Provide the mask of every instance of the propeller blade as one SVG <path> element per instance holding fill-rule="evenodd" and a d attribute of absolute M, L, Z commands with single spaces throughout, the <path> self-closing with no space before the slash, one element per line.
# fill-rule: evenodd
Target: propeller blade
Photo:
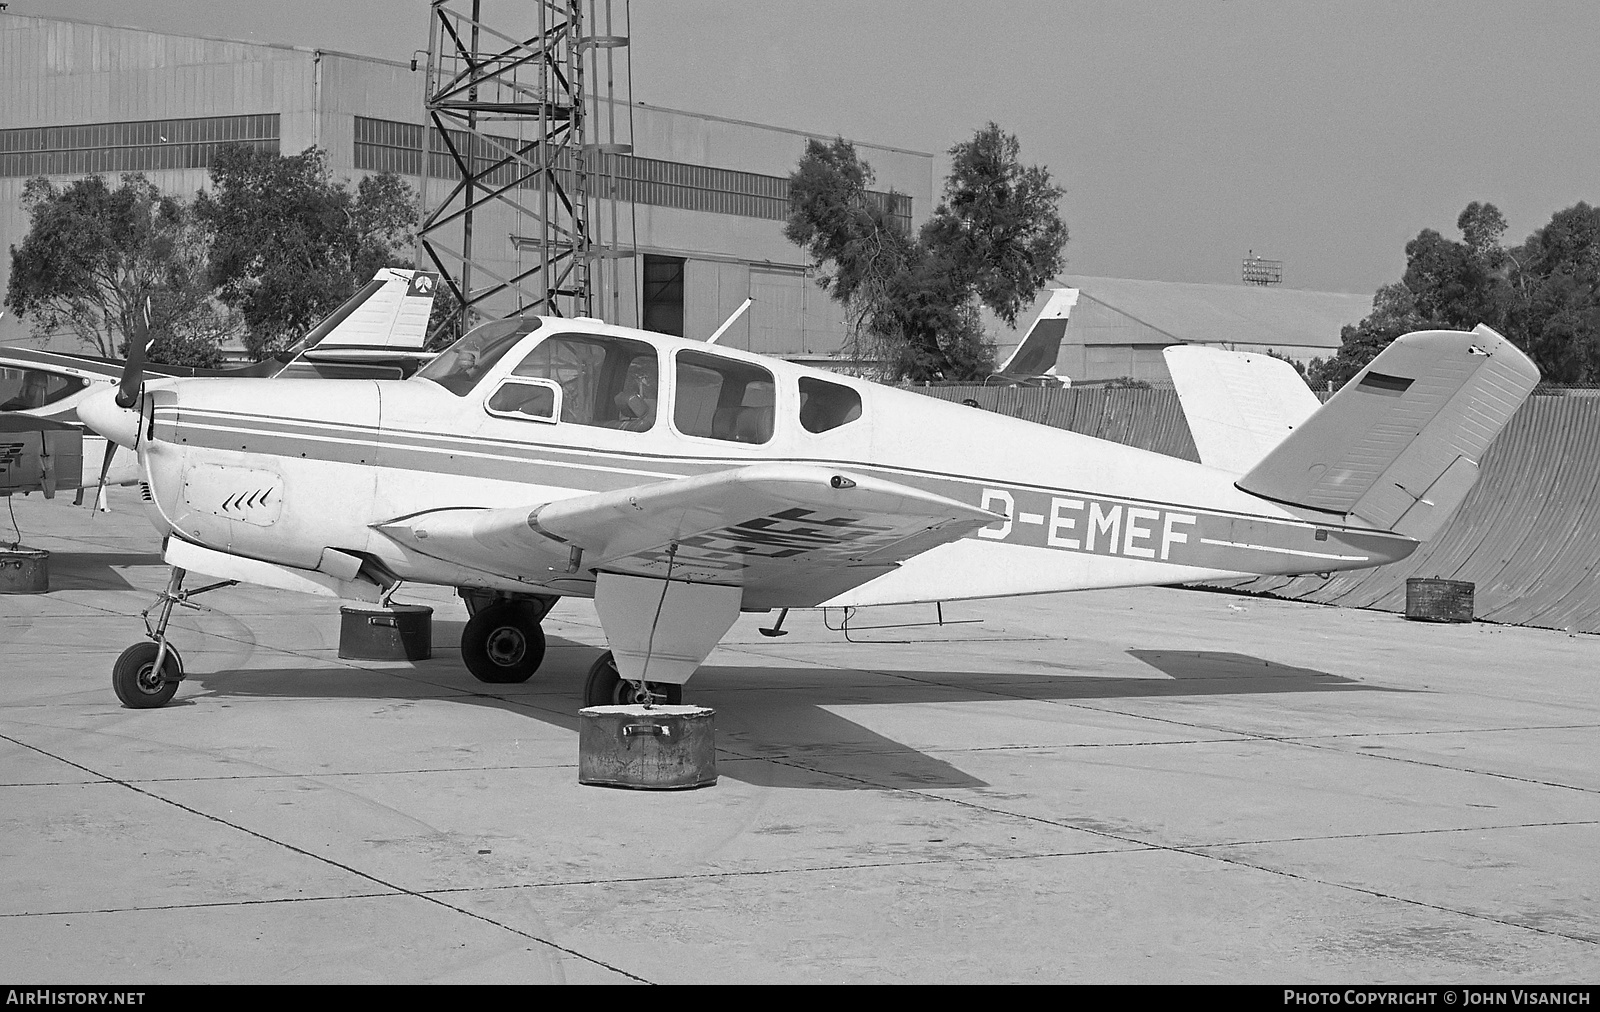
<path fill-rule="evenodd" d="M 119 445 L 108 439 L 102 467 L 96 489 L 94 508 L 100 511 L 108 511 L 105 492 L 106 479 Z"/>
<path fill-rule="evenodd" d="M 132 334 L 129 341 L 128 355 L 116 398 L 116 405 L 125 409 L 133 407 L 138 397 L 143 381 L 143 368 L 151 339 L 149 334 L 150 314 L 150 301 L 147 297 L 141 312 L 136 315 Z"/>

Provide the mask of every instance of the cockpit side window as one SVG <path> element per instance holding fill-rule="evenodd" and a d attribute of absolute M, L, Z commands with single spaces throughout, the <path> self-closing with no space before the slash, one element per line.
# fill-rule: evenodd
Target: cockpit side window
<path fill-rule="evenodd" d="M 20 411 L 40 408 L 65 398 L 83 389 L 88 383 L 82 378 L 34 369 L 0 368 L 0 412 Z"/>
<path fill-rule="evenodd" d="M 630 431 L 645 431 L 655 426 L 659 388 L 659 369 L 655 347 L 643 342 L 606 336 L 559 334 L 542 341 L 515 368 L 506 383 L 514 382 L 517 376 L 550 380 L 561 387 L 560 421 Z"/>
<path fill-rule="evenodd" d="M 466 396 L 490 369 L 524 337 L 540 326 L 540 320 L 514 318 L 487 323 L 473 329 L 416 374 L 419 377 L 434 381 L 458 396 Z"/>
<path fill-rule="evenodd" d="M 682 434 L 757 444 L 769 442 L 773 432 L 775 384 L 771 373 L 757 366 L 694 351 L 680 351 L 677 356 L 674 425 Z"/>
<path fill-rule="evenodd" d="M 801 404 L 799 417 L 803 428 L 812 433 L 822 433 L 859 419 L 862 413 L 862 402 L 859 393 L 854 389 L 845 385 L 807 377 L 799 379 L 799 389 Z"/>

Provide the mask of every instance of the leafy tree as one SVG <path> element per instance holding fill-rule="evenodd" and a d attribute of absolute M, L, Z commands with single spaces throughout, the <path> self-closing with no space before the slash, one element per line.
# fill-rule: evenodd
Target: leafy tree
<path fill-rule="evenodd" d="M 1489 269 L 1498 269 L 1503 266 L 1506 259 L 1506 252 L 1498 243 L 1508 226 L 1501 212 L 1493 205 L 1474 201 L 1468 205 L 1458 217 L 1457 226 L 1462 233 L 1465 244 L 1476 258 Z"/>
<path fill-rule="evenodd" d="M 1456 219 L 1463 240 L 1452 241 L 1427 228 L 1406 245 L 1407 265 L 1401 282 L 1378 290 L 1373 313 L 1356 326 L 1343 328 L 1341 350 L 1332 360 L 1314 362 L 1309 379 L 1315 388 L 1329 382 L 1341 386 L 1397 336 L 1417 329 L 1470 329 L 1482 322 L 1502 333 L 1531 355 L 1547 382 L 1600 383 L 1600 210 L 1582 202 L 1558 212 L 1520 246 L 1508 249 L 1500 244 L 1508 224 L 1493 204 L 1473 202 Z"/>
<path fill-rule="evenodd" d="M 22 202 L 30 217 L 30 229 L 20 245 L 10 247 L 12 271 L 4 305 L 34 323 L 36 333 L 69 330 L 104 357 L 126 352 L 127 339 L 137 317 L 149 305 L 153 361 L 209 367 L 219 361 L 218 343 L 228 330 L 228 319 L 218 312 L 205 277 L 208 238 L 187 204 L 158 190 L 143 174 L 126 174 L 115 188 L 99 176 L 90 176 L 57 189 L 45 176 L 26 182 Z"/>
<path fill-rule="evenodd" d="M 1343 386 L 1397 337 L 1419 329 L 1429 329 L 1429 322 L 1418 312 L 1416 297 L 1404 283 L 1395 283 L 1379 289 L 1373 300 L 1373 311 L 1357 325 L 1345 325 L 1341 332 L 1341 348 L 1331 360 L 1314 359 L 1306 373 L 1306 381 L 1314 390 L 1335 389 Z"/>
<path fill-rule="evenodd" d="M 244 344 L 258 361 L 293 343 L 309 328 L 334 310 L 381 267 L 409 260 L 401 251 L 410 242 L 416 207 L 414 192 L 392 172 L 364 178 L 352 193 L 346 183 L 333 180 L 321 149 L 310 148 L 298 155 L 285 156 L 232 144 L 219 151 L 210 171 L 212 191 L 196 198 L 196 212 L 214 233 L 208 278 L 225 304 L 240 311 L 247 327 Z"/>
<path fill-rule="evenodd" d="M 1425 229 L 1406 245 L 1407 266 L 1401 282 L 1414 296 L 1416 313 L 1440 329 L 1470 329 L 1481 322 L 1498 328 L 1505 313 L 1508 290 L 1502 273 L 1489 266 L 1490 258 L 1466 243 L 1448 240 L 1432 229 Z"/>
<path fill-rule="evenodd" d="M 855 354 L 882 358 L 891 377 L 917 380 L 985 378 L 993 369 L 993 348 L 984 338 L 977 313 L 980 302 L 1012 324 L 1040 287 L 1062 269 L 1067 230 L 1055 207 L 1062 192 L 1043 167 L 1022 167 L 1017 139 L 991 122 L 970 140 L 951 147 L 952 167 L 940 205 L 913 239 L 891 215 L 889 205 L 869 192 L 875 175 L 847 140 L 811 141 L 791 179 L 790 211 L 784 235 L 805 250 L 819 271 L 818 283 L 846 308 Z"/>
<path fill-rule="evenodd" d="M 1513 288 L 1515 296 L 1509 322 L 1509 335 L 1518 340 L 1539 365 L 1546 381 L 1561 383 L 1600 383 L 1600 209 L 1582 202 L 1554 214 L 1550 222 L 1529 236 L 1522 246 L 1507 255 L 1515 263 Z"/>
<path fill-rule="evenodd" d="M 888 320 L 878 320 L 890 304 L 892 286 L 908 269 L 913 257 L 913 243 L 892 217 L 888 202 L 871 200 L 869 189 L 875 178 L 870 166 L 858 157 L 852 143 L 840 138 L 829 143 L 809 139 L 806 151 L 791 179 L 790 213 L 785 226 L 785 237 L 805 249 L 818 268 L 817 284 L 845 307 L 857 356 L 866 350 L 862 344 L 876 344 L 890 336 Z"/>
<path fill-rule="evenodd" d="M 1058 215 L 1057 204 L 1064 191 L 1053 184 L 1047 168 L 1021 166 L 1019 141 L 991 121 L 970 140 L 951 147 L 952 169 L 944 187 L 944 200 L 922 231 L 922 242 L 930 248 L 954 282 L 970 287 L 977 298 L 1012 326 L 1040 287 L 1063 269 L 1068 230 Z"/>

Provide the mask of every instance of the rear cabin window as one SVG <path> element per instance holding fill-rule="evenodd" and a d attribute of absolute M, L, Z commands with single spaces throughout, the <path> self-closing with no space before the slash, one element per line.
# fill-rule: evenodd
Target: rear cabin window
<path fill-rule="evenodd" d="M 799 382 L 801 426 L 807 431 L 814 433 L 825 432 L 861 418 L 862 404 L 859 392 L 845 385 L 812 378 L 801 378 Z"/>
<path fill-rule="evenodd" d="M 755 444 L 769 442 L 773 431 L 775 383 L 771 373 L 760 367 L 694 351 L 682 351 L 677 354 L 674 424 L 682 434 Z"/>
<path fill-rule="evenodd" d="M 560 388 L 560 421 L 630 431 L 645 431 L 655 426 L 659 386 L 658 359 L 653 345 L 621 338 L 570 334 L 553 336 L 540 343 L 515 368 L 502 389 L 526 386 L 517 383 L 518 377 L 549 380 Z M 523 391 L 507 391 L 508 398 Z"/>

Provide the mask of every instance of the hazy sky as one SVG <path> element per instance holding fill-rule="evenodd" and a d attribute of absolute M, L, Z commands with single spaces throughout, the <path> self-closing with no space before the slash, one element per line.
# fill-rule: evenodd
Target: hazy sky
<path fill-rule="evenodd" d="M 1046 164 L 1066 191 L 1068 273 L 1206 282 L 1235 282 L 1245 251 L 1284 260 L 1287 286 L 1366 293 L 1400 276 L 1405 242 L 1426 226 L 1453 236 L 1456 215 L 1472 199 L 1499 205 L 1516 241 L 1576 200 L 1600 201 L 1600 105 L 1594 56 L 1600 52 L 1600 3 L 1587 0 L 1510 4 L 1471 0 L 1195 0 L 1191 2 L 931 1 L 894 3 L 828 0 L 632 0 L 633 88 L 639 101 L 940 153 L 991 119 L 1019 137 L 1025 162 Z M 306 45 L 399 59 L 426 45 L 427 5 L 421 0 L 235 0 L 11 0 L 10 13 L 61 16 L 175 32 Z M 527 17 L 527 2 L 482 0 L 486 21 L 513 25 Z"/>

